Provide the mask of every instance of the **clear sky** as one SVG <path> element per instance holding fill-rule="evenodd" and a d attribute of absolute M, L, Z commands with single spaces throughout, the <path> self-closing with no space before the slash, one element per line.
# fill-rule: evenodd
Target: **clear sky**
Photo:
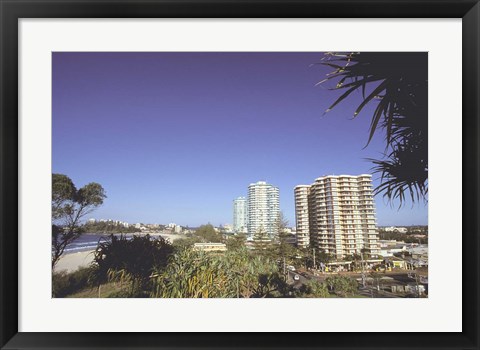
<path fill-rule="evenodd" d="M 324 55 L 318 52 L 276 53 L 53 53 L 53 172 L 68 175 L 79 188 L 90 182 L 98 182 L 105 188 L 108 197 L 103 206 L 92 214 L 91 218 L 124 220 L 133 223 L 175 223 L 183 225 L 196 226 L 210 222 L 215 225 L 232 223 L 232 200 L 239 196 L 246 196 L 248 184 L 262 180 L 280 188 L 280 208 L 291 225 L 295 225 L 293 188 L 300 184 L 311 184 L 318 176 L 371 173 L 372 164 L 364 158 L 379 158 L 384 148 L 383 136 L 379 133 L 365 150 L 372 107 L 367 108 L 353 121 L 351 116 L 362 97 L 359 93 L 341 103 L 327 114 L 323 113 L 338 96 L 338 92 L 314 85 L 332 69 L 318 64 Z M 376 199 L 378 225 L 400 225 L 427 224 L 427 205 L 407 203 L 403 208 L 392 207 L 379 194 Z M 374 186 L 378 183 L 374 174 Z"/>

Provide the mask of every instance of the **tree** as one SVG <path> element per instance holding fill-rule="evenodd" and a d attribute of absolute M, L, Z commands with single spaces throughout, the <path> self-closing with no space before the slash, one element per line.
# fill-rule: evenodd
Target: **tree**
<path fill-rule="evenodd" d="M 328 288 L 327 287 L 325 283 L 322 283 L 317 280 L 309 280 L 306 284 L 302 285 L 300 289 L 300 297 L 315 298 L 325 298 L 329 296 Z"/>
<path fill-rule="evenodd" d="M 193 247 L 195 243 L 199 243 L 202 242 L 202 238 L 201 238 L 197 236 L 192 236 L 194 237 L 187 237 L 174 240 L 172 243 L 174 250 L 179 252 Z"/>
<path fill-rule="evenodd" d="M 357 292 L 358 288 L 358 284 L 356 280 L 350 277 L 346 276 L 332 276 L 326 278 L 325 282 L 331 289 L 335 291 L 335 293 L 341 296 L 346 297 L 350 295 L 353 296 Z"/>
<path fill-rule="evenodd" d="M 277 246 L 278 252 L 279 257 L 286 258 L 291 258 L 295 251 L 293 245 L 289 243 L 289 239 L 291 238 L 291 234 L 287 232 L 288 221 L 284 217 L 283 213 L 280 213 L 276 223 L 276 228 L 278 233 L 276 239 Z"/>
<path fill-rule="evenodd" d="M 362 91 L 363 100 L 354 112 L 354 119 L 362 111 L 367 104 L 376 104 L 371 120 L 367 146 L 378 129 L 385 130 L 385 150 L 383 160 L 369 159 L 374 165 L 373 170 L 381 175 L 381 184 L 375 189 L 375 193 L 382 193 L 390 201 L 398 199 L 401 207 L 408 195 L 413 202 L 421 200 L 427 201 L 428 185 L 428 68 L 427 55 L 423 53 L 393 53 L 364 52 L 344 54 L 338 53 L 327 53 L 322 64 L 334 69 L 319 85 L 333 80 L 336 84 L 331 90 L 347 90 L 325 111 L 328 112 L 345 99 L 354 91 Z"/>
<path fill-rule="evenodd" d="M 267 232 L 261 227 L 260 227 L 253 237 L 253 250 L 254 248 L 256 254 L 259 255 L 270 256 L 272 252 L 272 243 L 270 238 Z"/>
<path fill-rule="evenodd" d="M 325 250 L 321 249 L 318 250 L 317 257 L 316 256 L 317 261 L 327 264 L 328 263 L 335 260 L 334 257 L 334 255 L 330 253 L 326 253 Z"/>
<path fill-rule="evenodd" d="M 287 230 L 288 222 L 281 211 L 277 220 L 276 225 L 277 234 L 274 247 L 274 254 L 277 259 L 280 259 L 280 263 L 284 265 L 283 267 L 285 270 L 285 265 L 295 264 L 297 261 L 298 252 L 294 245 L 290 241 L 293 237 Z"/>
<path fill-rule="evenodd" d="M 81 227 L 84 232 L 107 233 L 107 234 L 114 233 L 128 233 L 141 232 L 140 228 L 137 228 L 132 225 L 126 227 L 122 225 L 118 225 L 112 222 L 96 222 L 92 223 L 88 222 Z"/>
<path fill-rule="evenodd" d="M 118 281 L 131 283 L 131 293 L 142 293 L 153 271 L 159 271 L 166 267 L 169 258 L 173 251 L 172 245 L 164 237 L 157 237 L 153 240 L 150 235 L 142 236 L 135 235 L 130 238 L 124 235 L 116 236 L 112 234 L 108 240 L 99 243 L 94 253 L 94 264 L 97 268 L 97 280 L 100 282 L 119 280 Z"/>
<path fill-rule="evenodd" d="M 78 238 L 82 233 L 80 225 L 82 218 L 100 206 L 106 197 L 105 191 L 100 184 L 92 182 L 77 190 L 71 179 L 67 176 L 62 174 L 52 174 L 52 270 L 65 251 L 66 246 Z"/>
<path fill-rule="evenodd" d="M 206 224 L 208 225 L 203 225 L 198 228 L 195 233 L 197 236 L 202 238 L 204 242 L 222 242 L 222 236 L 218 233 L 216 232 L 214 228 L 211 224 Z"/>
<path fill-rule="evenodd" d="M 240 233 L 233 236 L 228 237 L 226 244 L 228 250 L 237 250 L 245 248 L 246 240 L 246 235 L 242 233 Z"/>

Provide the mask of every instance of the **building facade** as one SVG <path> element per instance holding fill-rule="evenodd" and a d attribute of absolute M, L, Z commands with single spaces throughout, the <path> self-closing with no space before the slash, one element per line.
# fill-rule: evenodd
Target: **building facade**
<path fill-rule="evenodd" d="M 247 201 L 245 197 L 239 197 L 233 201 L 233 229 L 235 233 L 247 233 L 248 214 L 247 207 Z"/>
<path fill-rule="evenodd" d="M 307 185 L 300 185 L 295 187 L 294 193 L 295 197 L 295 210 L 296 232 L 295 236 L 296 238 L 296 245 L 299 247 L 304 248 L 309 246 L 310 240 L 309 219 L 308 200 L 311 186 Z"/>
<path fill-rule="evenodd" d="M 275 237 L 278 233 L 277 223 L 280 215 L 279 196 L 279 190 L 278 188 L 263 181 L 260 181 L 255 183 L 250 184 L 248 188 L 248 196 L 247 200 L 248 214 L 248 223 L 247 227 L 249 236 L 253 236 L 261 230 L 265 231 L 271 238 Z"/>
<path fill-rule="evenodd" d="M 298 238 L 300 232 L 304 234 L 309 233 L 310 245 L 316 249 L 320 249 L 338 258 L 342 258 L 348 255 L 358 254 L 363 251 L 374 256 L 379 254 L 378 235 L 373 197 L 371 175 L 365 174 L 357 176 L 344 175 L 336 176 L 326 176 L 317 178 L 312 185 L 303 185 L 295 187 L 295 198 L 297 233 Z M 305 222 L 308 216 L 308 226 Z"/>

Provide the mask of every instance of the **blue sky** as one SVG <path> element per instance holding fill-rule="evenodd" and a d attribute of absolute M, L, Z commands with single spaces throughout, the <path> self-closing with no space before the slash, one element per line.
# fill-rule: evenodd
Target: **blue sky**
<path fill-rule="evenodd" d="M 311 184 L 318 176 L 371 173 L 371 163 L 364 158 L 380 158 L 384 147 L 383 135 L 377 135 L 365 149 L 372 106 L 365 108 L 359 116 L 352 120 L 352 115 L 361 98 L 359 92 L 324 115 L 325 111 L 339 94 L 316 85 L 332 69 L 318 64 L 324 53 L 68 53 L 53 53 L 53 172 L 67 174 L 79 188 L 92 181 L 102 184 L 108 196 L 103 206 L 94 212 L 91 217 L 149 223 L 175 223 L 194 226 L 210 222 L 215 225 L 232 223 L 232 200 L 239 196 L 246 196 L 249 183 L 264 180 L 280 188 L 280 207 L 292 226 L 295 222 L 293 188 L 299 184 Z M 401 210 L 388 204 L 379 194 L 376 199 L 378 225 L 400 225 L 427 224 L 427 205 L 407 203 Z"/>

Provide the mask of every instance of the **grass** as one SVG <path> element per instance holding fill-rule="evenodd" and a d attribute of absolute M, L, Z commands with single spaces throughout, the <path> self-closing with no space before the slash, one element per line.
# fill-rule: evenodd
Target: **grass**
<path fill-rule="evenodd" d="M 99 289 L 96 287 L 91 287 L 87 288 L 75 293 L 65 296 L 68 298 L 124 298 L 129 297 L 130 289 L 130 285 L 121 285 L 118 283 L 111 282 L 111 283 L 102 284 L 100 287 L 100 296 L 99 293 Z"/>

